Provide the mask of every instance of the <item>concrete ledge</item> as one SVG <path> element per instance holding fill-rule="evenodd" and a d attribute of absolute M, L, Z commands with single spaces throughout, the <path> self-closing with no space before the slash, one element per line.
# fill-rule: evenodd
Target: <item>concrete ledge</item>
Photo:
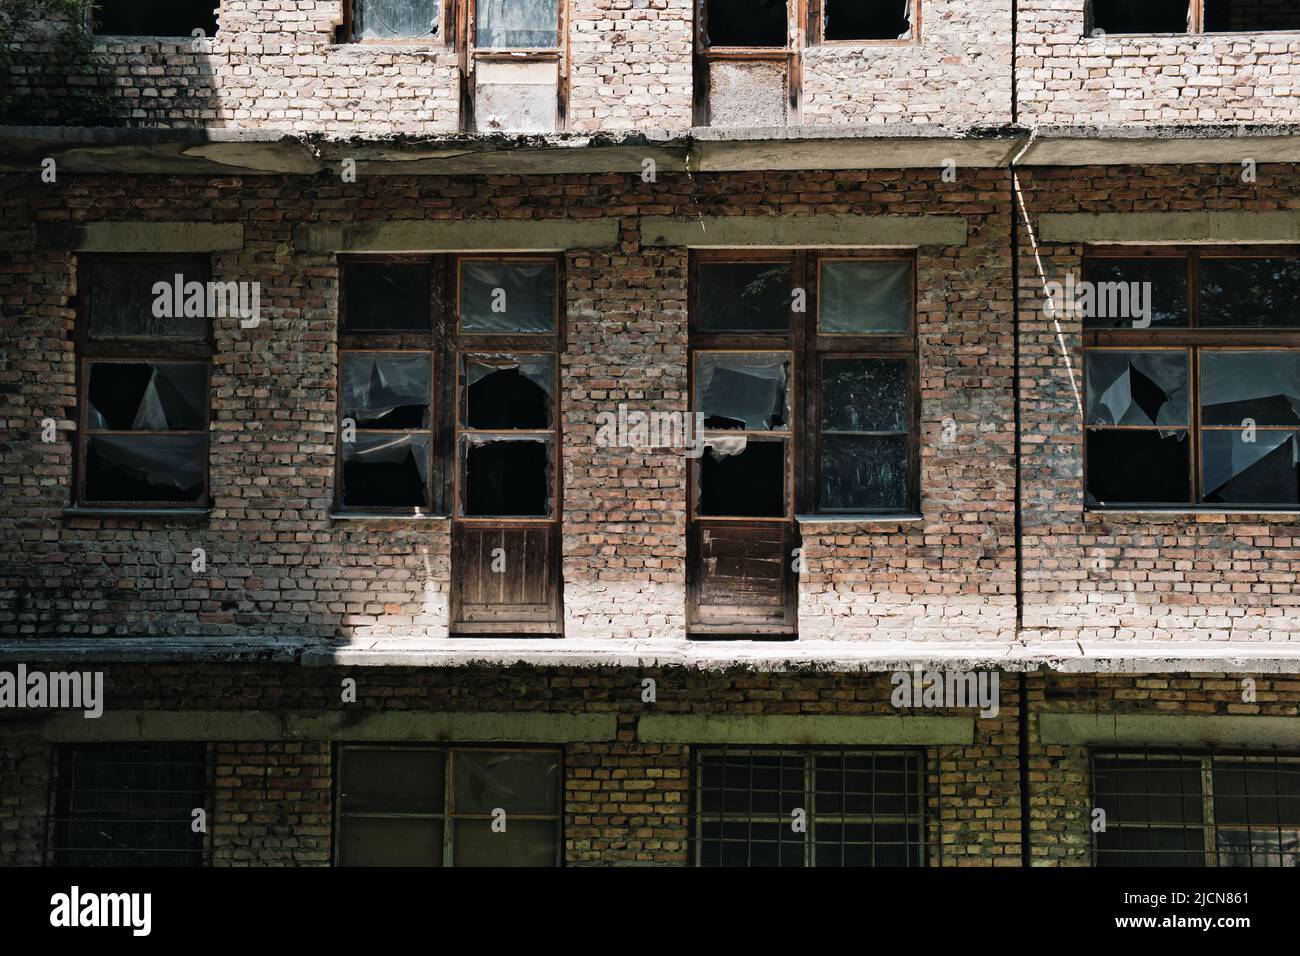
<path fill-rule="evenodd" d="M 618 244 L 620 223 L 614 218 L 589 219 L 509 220 L 492 219 L 392 221 L 347 226 L 306 224 L 295 228 L 294 245 L 300 253 L 322 253 L 381 252 L 385 253 L 450 251 L 461 252 L 490 251 L 494 252 L 583 250 L 610 248 Z"/>
<path fill-rule="evenodd" d="M 1300 745 L 1300 717 L 1215 716 L 1196 715 L 1156 716 L 1105 714 L 1041 714 L 1038 718 L 1039 740 L 1044 745 L 1172 746 L 1293 747 Z"/>
<path fill-rule="evenodd" d="M 191 741 L 241 741 L 316 740 L 430 742 L 441 741 L 472 742 L 505 741 L 524 743 L 559 743 L 609 741 L 617 738 L 617 719 L 614 715 L 525 712 L 366 712 L 354 709 L 332 713 L 268 713 L 241 711 L 107 711 L 97 719 L 86 718 L 79 712 L 45 712 L 0 720 L 0 737 L 27 737 L 56 742 Z"/>
<path fill-rule="evenodd" d="M 1159 213 L 1106 213 L 1044 214 L 1039 217 L 1039 239 L 1045 243 L 1141 244 L 1191 244 L 1278 243 L 1300 242 L 1300 210 L 1272 212 L 1226 210 L 1222 211 Z"/>
<path fill-rule="evenodd" d="M 728 248 L 817 248 L 963 246 L 967 243 L 968 225 L 966 217 L 939 215 L 891 216 L 815 215 L 792 217 L 764 216 L 679 217 L 646 216 L 641 219 L 642 245 L 653 247 Z"/>
<path fill-rule="evenodd" d="M 651 714 L 639 718 L 638 738 L 645 742 L 689 744 L 729 744 L 866 745 L 969 745 L 973 740 L 975 718 L 954 716 L 828 716 L 816 715 L 732 716 L 720 715 L 669 715 Z"/>
<path fill-rule="evenodd" d="M 0 642 L 0 666 L 11 663 L 72 664 L 93 664 L 180 662 L 236 663 L 240 662 L 295 663 L 308 643 L 298 638 L 200 636 L 196 637 L 115 638 L 49 638 L 17 639 Z"/>
<path fill-rule="evenodd" d="M 38 250 L 86 252 L 148 253 L 182 253 L 240 251 L 244 244 L 244 226 L 238 223 L 132 221 L 128 222 L 56 223 L 40 224 L 35 235 Z"/>

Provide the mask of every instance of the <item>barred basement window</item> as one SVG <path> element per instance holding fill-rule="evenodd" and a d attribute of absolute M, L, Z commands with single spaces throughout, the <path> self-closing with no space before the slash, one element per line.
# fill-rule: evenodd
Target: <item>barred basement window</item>
<path fill-rule="evenodd" d="M 695 863 L 702 866 L 925 866 L 928 823 L 925 757 L 923 749 L 861 751 L 844 749 L 818 750 L 722 748 L 696 751 Z"/>
<path fill-rule="evenodd" d="M 77 462 L 77 503 L 97 507 L 205 507 L 209 501 L 207 469 L 211 348 L 210 323 L 202 309 L 171 290 L 210 280 L 210 264 L 204 257 L 94 255 L 82 258 L 79 267 L 78 331 L 80 422 Z M 155 293 L 155 284 L 167 287 L 161 297 Z"/>
<path fill-rule="evenodd" d="M 431 39 L 441 35 L 441 5 L 439 0 L 343 0 L 344 20 L 340 35 L 344 40 L 389 42 L 400 40 Z"/>
<path fill-rule="evenodd" d="M 192 30 L 201 29 L 204 36 L 213 37 L 218 31 L 217 11 L 221 0 L 96 0 L 93 6 L 92 33 L 99 35 L 166 37 L 181 37 L 192 39 Z"/>
<path fill-rule="evenodd" d="M 98 866 L 201 866 L 205 861 L 204 833 L 193 831 L 194 809 L 209 810 L 210 782 L 205 743 L 145 744 L 63 745 L 56 748 L 56 774 L 54 782 L 54 813 L 51 842 L 55 865 L 79 867 Z"/>
<path fill-rule="evenodd" d="M 561 864 L 561 751 L 552 749 L 373 747 L 346 745 L 339 748 L 336 802 L 336 864 L 344 866 L 557 866 Z"/>
<path fill-rule="evenodd" d="M 1087 504 L 1092 507 L 1293 509 L 1300 504 L 1300 257 L 1294 250 L 1170 249 L 1107 250 L 1086 255 L 1083 279 L 1098 292 L 1085 320 L 1085 460 Z M 1131 309 L 1122 308 L 1132 283 L 1148 283 L 1150 311 L 1135 324 Z"/>
<path fill-rule="evenodd" d="M 1106 34 L 1207 33 L 1286 31 L 1300 31 L 1300 7 L 1290 0 L 1145 0 L 1141 3 L 1133 3 L 1128 0 L 1093 0 L 1090 13 L 1090 31 L 1093 35 Z"/>
<path fill-rule="evenodd" d="M 1094 806 L 1105 812 L 1105 829 L 1096 833 L 1094 854 L 1098 866 L 1215 866 L 1300 867 L 1300 756 L 1277 754 L 1098 751 L 1093 754 Z"/>

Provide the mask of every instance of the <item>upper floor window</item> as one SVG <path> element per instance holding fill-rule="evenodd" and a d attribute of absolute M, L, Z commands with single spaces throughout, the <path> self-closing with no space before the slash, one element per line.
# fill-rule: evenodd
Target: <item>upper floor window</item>
<path fill-rule="evenodd" d="M 814 43 L 854 43 L 910 40 L 916 35 L 916 17 L 920 0 L 809 0 L 810 37 Z"/>
<path fill-rule="evenodd" d="M 384 40 L 431 38 L 441 36 L 441 0 L 344 0 L 344 23 L 341 35 L 350 40 Z"/>
<path fill-rule="evenodd" d="M 85 256 L 79 272 L 80 301 L 78 326 L 80 435 L 76 497 L 79 504 L 96 506 L 201 507 L 208 503 L 208 450 L 211 299 L 221 285 L 210 282 L 210 265 L 205 257 L 105 256 Z"/>
<path fill-rule="evenodd" d="M 194 29 L 202 30 L 205 36 L 214 36 L 218 31 L 217 12 L 221 0 L 97 0 L 93 6 L 92 32 L 99 35 L 178 37 L 192 38 Z"/>
<path fill-rule="evenodd" d="M 1093 755 L 1094 806 L 1105 812 L 1106 827 L 1096 833 L 1095 858 L 1097 866 L 1213 866 L 1300 867 L 1300 757 L 1275 754 L 1192 754 L 1173 751 L 1160 753 L 1098 752 Z"/>
<path fill-rule="evenodd" d="M 1126 34 L 1255 32 L 1300 30 L 1300 5 L 1284 0 L 1145 0 L 1141 3 L 1134 3 L 1129 0 L 1093 0 L 1091 8 L 1091 30 L 1093 34 Z"/>
<path fill-rule="evenodd" d="M 559 0 L 477 0 L 475 7 L 475 47 L 480 50 L 554 49 L 559 47 L 560 9 Z"/>
<path fill-rule="evenodd" d="M 1074 306 L 1085 314 L 1085 459 L 1087 503 L 1097 507 L 1233 507 L 1294 509 L 1300 502 L 1300 252 L 1282 249 L 1247 253 L 1239 250 L 1157 248 L 1145 251 L 1113 249 L 1088 254 Z"/>

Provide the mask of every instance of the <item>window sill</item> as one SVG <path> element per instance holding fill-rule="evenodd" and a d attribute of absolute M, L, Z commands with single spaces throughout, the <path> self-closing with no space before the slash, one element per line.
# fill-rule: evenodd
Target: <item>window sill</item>
<path fill-rule="evenodd" d="M 796 520 L 800 525 L 811 524 L 820 524 L 842 526 L 869 524 L 890 524 L 913 523 L 925 521 L 925 516 L 921 514 L 908 513 L 906 514 L 886 515 L 880 514 L 870 515 L 802 515 L 796 516 Z"/>
<path fill-rule="evenodd" d="M 1085 508 L 1085 514 L 1098 517 L 1112 515 L 1150 517 L 1180 517 L 1184 518 L 1202 516 L 1224 516 L 1231 515 L 1256 518 L 1276 517 L 1293 519 L 1300 516 L 1300 509 L 1182 509 L 1116 508 Z"/>
<path fill-rule="evenodd" d="M 407 521 L 444 522 L 450 520 L 449 515 L 433 514 L 412 514 L 358 511 L 332 511 L 327 514 L 331 521 Z"/>
<path fill-rule="evenodd" d="M 208 508 L 153 508 L 127 507 L 119 508 L 80 506 L 68 506 L 62 514 L 67 517 L 179 518 L 193 519 L 208 517 L 212 511 Z"/>

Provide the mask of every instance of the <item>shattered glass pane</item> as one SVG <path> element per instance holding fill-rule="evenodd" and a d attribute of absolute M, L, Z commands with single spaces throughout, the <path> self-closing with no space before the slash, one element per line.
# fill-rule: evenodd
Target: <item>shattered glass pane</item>
<path fill-rule="evenodd" d="M 787 353 L 698 353 L 696 380 L 697 410 L 703 413 L 705 428 L 713 430 L 735 429 L 757 431 L 771 430 L 786 431 L 789 414 L 787 391 L 791 360 Z"/>
<path fill-rule="evenodd" d="M 780 517 L 786 515 L 786 446 L 784 441 L 747 440 L 739 447 L 730 444 L 720 448 L 713 442 L 707 443 L 705 452 L 699 460 L 699 515 L 706 516 L 746 517 Z"/>
<path fill-rule="evenodd" d="M 439 0 L 357 0 L 354 7 L 355 24 L 354 37 L 364 39 L 379 38 L 432 36 L 437 34 L 439 21 Z"/>
<path fill-rule="evenodd" d="M 856 432 L 908 432 L 908 367 L 905 361 L 886 359 L 825 359 L 822 366 L 821 401 L 821 426 L 823 431 Z"/>
<path fill-rule="evenodd" d="M 908 331 L 912 308 L 911 263 L 904 261 L 876 260 L 823 260 L 820 265 L 819 297 L 820 331 L 825 334 L 866 334 Z"/>
<path fill-rule="evenodd" d="M 714 47 L 784 47 L 788 41 L 787 0 L 707 0 L 706 12 L 707 44 Z"/>
<path fill-rule="evenodd" d="M 1185 351 L 1130 351 L 1092 350 L 1086 354 L 1086 386 L 1088 399 L 1086 421 L 1090 425 L 1187 425 L 1189 417 L 1188 389 L 1189 371 L 1189 354 Z"/>
<path fill-rule="evenodd" d="M 513 49 L 538 48 L 555 48 L 558 44 L 558 0 L 477 0 L 476 15 L 477 35 L 476 46 L 480 48 Z"/>
<path fill-rule="evenodd" d="M 378 331 L 427 331 L 431 329 L 430 286 L 429 265 L 423 263 L 373 262 L 349 262 L 344 265 L 344 331 L 353 332 Z"/>
<path fill-rule="evenodd" d="M 96 339 L 119 338 L 204 338 L 207 329 L 205 288 L 199 315 L 186 315 L 185 285 L 193 282 L 208 283 L 210 270 L 198 262 L 141 259 L 132 261 L 114 260 L 94 261 L 91 268 L 90 335 Z M 179 275 L 183 297 L 177 309 L 175 284 Z"/>
<path fill-rule="evenodd" d="M 351 352 L 343 354 L 342 417 L 354 419 L 357 429 L 417 429 L 429 427 L 430 400 L 430 356 L 426 353 L 366 353 Z"/>
<path fill-rule="evenodd" d="M 462 478 L 464 515 L 471 517 L 548 517 L 551 513 L 551 482 L 553 451 L 551 442 L 538 439 L 464 438 L 463 443 L 463 473 Z"/>
<path fill-rule="evenodd" d="M 465 356 L 465 427 L 476 429 L 549 429 L 552 425 L 555 367 L 552 357 L 539 356 Z"/>
<path fill-rule="evenodd" d="M 397 750 L 348 748 L 343 752 L 340 794 L 341 810 L 345 813 L 370 812 L 408 812 L 441 813 L 444 805 L 445 755 L 442 751 L 420 749 Z"/>
<path fill-rule="evenodd" d="M 1186 430 L 1102 429 L 1088 431 L 1086 461 L 1086 487 L 1088 504 L 1107 506 L 1122 505 L 1191 503 L 1191 462 L 1189 434 Z"/>
<path fill-rule="evenodd" d="M 1202 350 L 1200 363 L 1201 379 L 1200 391 L 1202 425 L 1246 426 L 1248 419 L 1259 425 L 1300 425 L 1300 351 L 1264 351 Z"/>
<path fill-rule="evenodd" d="M 358 434 L 354 441 L 342 443 L 342 497 L 344 507 L 358 507 L 429 508 L 430 438 L 425 434 L 379 435 L 372 434 Z"/>
<path fill-rule="evenodd" d="M 1083 280 L 1091 284 L 1095 296 L 1093 307 L 1085 309 L 1084 328 L 1134 328 L 1134 320 L 1149 317 L 1149 328 L 1188 327 L 1187 281 L 1188 268 L 1187 259 L 1090 257 L 1084 260 Z M 1130 309 L 1102 308 L 1099 302 L 1114 303 L 1117 297 L 1109 290 L 1120 282 L 1128 286 L 1133 283 L 1143 284 L 1136 301 L 1129 295 Z M 1149 316 L 1138 316 L 1134 307 L 1138 301 L 1149 307 Z M 1074 294 L 1081 308 L 1087 306 L 1080 289 Z"/>
<path fill-rule="evenodd" d="M 503 807 L 514 813 L 527 814 L 550 814 L 559 812 L 559 763 L 557 753 L 549 751 L 456 751 L 453 756 L 453 778 L 455 782 L 453 814 L 490 814 L 494 808 Z"/>
<path fill-rule="evenodd" d="M 1200 323 L 1202 327 L 1271 328 L 1300 328 L 1300 258 L 1223 258 L 1203 257 L 1200 261 L 1201 312 Z"/>
<path fill-rule="evenodd" d="M 906 435 L 874 436 L 823 434 L 821 441 L 821 510 L 828 512 L 865 512 L 902 510 L 906 508 L 909 470 L 908 459 L 908 439 Z"/>
<path fill-rule="evenodd" d="M 789 263 L 731 262 L 700 262 L 697 268 L 698 298 L 698 329 L 705 332 L 744 331 L 769 332 L 785 332 L 790 326 L 791 272 Z"/>
<path fill-rule="evenodd" d="M 888 40 L 904 38 L 911 34 L 910 14 L 911 0 L 827 0 L 823 7 L 825 14 L 824 34 L 826 40 Z"/>
<path fill-rule="evenodd" d="M 202 430 L 208 425 L 207 363 L 143 363 L 95 362 L 90 367 L 88 393 L 87 426 L 88 430 L 141 431 Z"/>
<path fill-rule="evenodd" d="M 1236 505 L 1276 505 L 1300 503 L 1300 441 L 1296 432 L 1260 430 L 1252 433 L 1235 430 L 1203 430 L 1202 442 L 1204 497 L 1206 502 Z"/>
<path fill-rule="evenodd" d="M 455 866 L 506 867 L 552 867 L 557 865 L 559 822 L 550 820 L 511 820 L 505 832 L 493 831 L 492 818 L 456 819 L 453 823 L 453 861 Z"/>
<path fill-rule="evenodd" d="M 556 270 L 553 262 L 503 261 L 483 261 L 473 260 L 460 263 L 460 315 L 461 331 L 469 333 L 548 333 L 555 331 L 556 297 Z"/>
<path fill-rule="evenodd" d="M 206 435 L 99 435 L 88 435 L 86 446 L 85 495 L 87 502 L 139 502 L 196 503 L 202 499 L 207 453 Z"/>

